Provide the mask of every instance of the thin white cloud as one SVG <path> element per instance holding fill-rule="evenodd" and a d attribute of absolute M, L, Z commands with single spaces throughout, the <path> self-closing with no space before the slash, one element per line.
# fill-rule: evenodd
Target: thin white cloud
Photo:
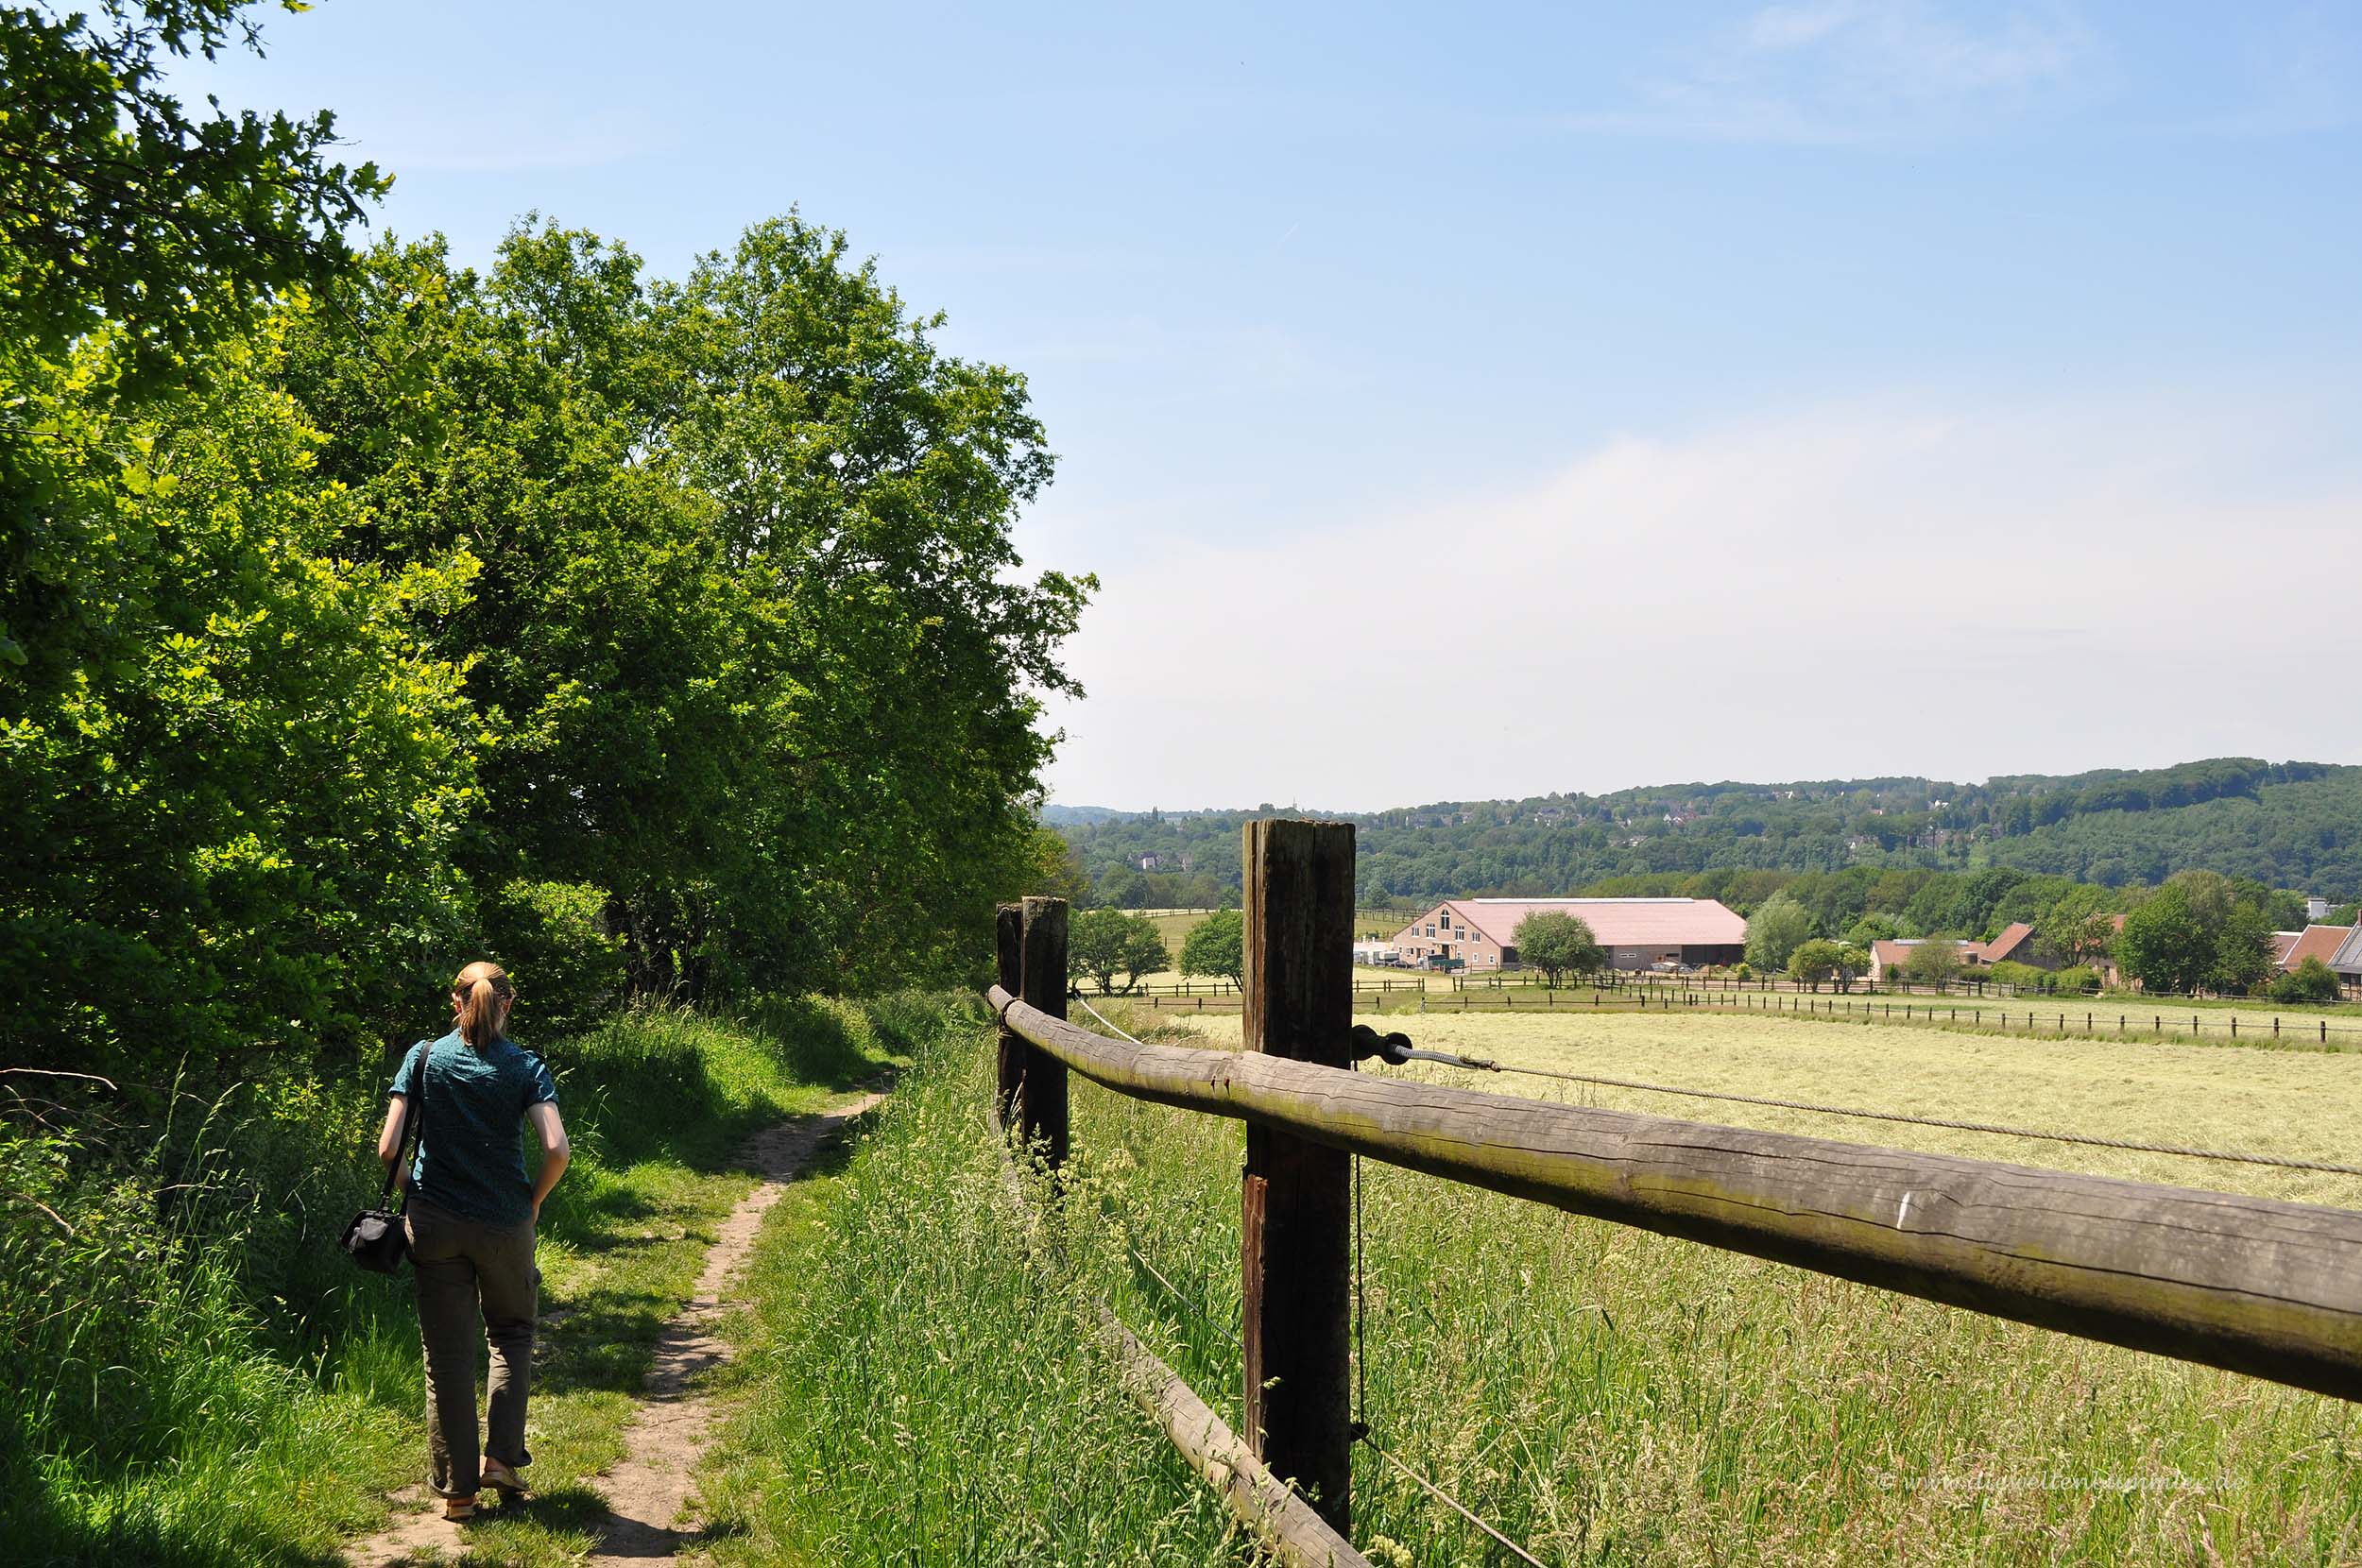
<path fill-rule="evenodd" d="M 2122 405 L 2086 410 L 1828 408 L 1686 440 L 1620 437 L 1531 487 L 1232 550 L 1193 552 L 1112 579 L 1071 652 L 1090 700 L 1057 716 L 1071 737 L 1053 778 L 1057 799 L 1167 808 L 1277 800 L 1346 809 L 1679 779 L 1926 772 L 1941 776 L 2150 763 L 2228 752 L 2355 760 L 2351 726 L 2303 670 L 2351 667 L 2362 652 L 2350 587 L 2362 573 L 2362 479 L 2263 486 L 2274 440 L 2264 414 Z"/>
<path fill-rule="evenodd" d="M 1634 104 L 1572 116 L 1571 128 L 1594 131 L 1714 140 L 1852 142 L 1951 134 L 1989 128 L 1996 121 L 2074 94 L 2098 55 L 2095 35 L 2069 12 L 1971 9 L 1965 21 L 1926 3 L 1869 4 L 1857 0 L 1772 5 L 1686 48 L 1673 64 L 1638 81 Z"/>

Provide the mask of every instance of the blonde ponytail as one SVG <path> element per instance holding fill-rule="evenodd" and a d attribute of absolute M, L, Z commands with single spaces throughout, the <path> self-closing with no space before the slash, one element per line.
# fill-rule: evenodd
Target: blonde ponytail
<path fill-rule="evenodd" d="M 467 1044 L 481 1051 L 504 1038 L 507 1011 L 516 994 L 512 981 L 500 966 L 486 960 L 467 966 L 454 982 L 454 990 L 460 1001 L 458 1030 Z"/>

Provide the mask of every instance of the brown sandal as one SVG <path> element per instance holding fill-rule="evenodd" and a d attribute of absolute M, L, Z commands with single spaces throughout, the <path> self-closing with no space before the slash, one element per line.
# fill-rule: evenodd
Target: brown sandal
<path fill-rule="evenodd" d="M 460 1522 L 471 1519 L 476 1509 L 476 1501 L 473 1495 L 463 1497 L 447 1496 L 443 1500 L 442 1516 L 446 1521 Z"/>
<path fill-rule="evenodd" d="M 488 1486 L 510 1497 L 524 1497 L 527 1492 L 526 1485 L 516 1471 L 504 1462 L 488 1457 L 482 1461 L 480 1480 L 483 1485 Z"/>

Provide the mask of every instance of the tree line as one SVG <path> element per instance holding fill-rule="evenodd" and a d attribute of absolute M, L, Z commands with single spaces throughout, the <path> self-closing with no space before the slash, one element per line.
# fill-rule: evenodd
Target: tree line
<path fill-rule="evenodd" d="M 854 988 L 966 972 L 996 898 L 1040 882 L 1055 854 L 1036 829 L 1042 695 L 1076 690 L 1057 659 L 1094 581 L 1019 567 L 1010 525 L 1055 467 L 1020 374 L 943 351 L 940 316 L 914 312 L 842 236 L 792 213 L 757 223 L 676 280 L 655 279 L 624 243 L 528 215 L 481 271 L 455 262 L 441 237 L 353 239 L 388 177 L 334 162 L 334 119 L 192 111 L 167 90 L 165 65 L 253 43 L 242 0 L 153 0 L 88 16 L 0 10 L 10 106 L 0 126 L 0 1032 L 10 1061 L 76 1063 L 363 1048 L 463 956 L 492 950 L 518 970 L 534 1028 L 558 1028 L 630 992 L 678 1001 L 773 987 Z"/>
<path fill-rule="evenodd" d="M 1660 786 L 1593 795 L 1576 793 L 1433 805 L 1345 816 L 1359 827 L 1361 896 L 1365 903 L 1471 895 L 1548 896 L 1617 878 L 1729 871 L 1829 872 L 1853 869 L 1970 872 L 1994 866 L 2112 887 L 2156 886 L 2180 870 L 2206 869 L 2347 901 L 2362 896 L 2362 767 L 2225 758 L 2156 770 L 1998 777 L 1977 786 L 1912 778 Z M 1248 811 L 1102 813 L 1053 810 L 1053 818 L 1099 902 L 1129 908 L 1213 905 L 1239 883 L 1237 825 L 1275 808 Z"/>

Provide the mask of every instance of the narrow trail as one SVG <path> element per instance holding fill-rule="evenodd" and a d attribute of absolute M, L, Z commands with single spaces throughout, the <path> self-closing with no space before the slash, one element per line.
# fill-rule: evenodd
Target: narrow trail
<path fill-rule="evenodd" d="M 756 1187 L 735 1206 L 721 1227 L 691 1300 L 666 1328 L 655 1349 L 639 1407 L 624 1435 L 625 1457 L 594 1482 L 608 1506 L 597 1546 L 586 1561 L 593 1565 L 670 1563 L 694 1531 L 680 1525 L 716 1413 L 711 1396 L 696 1390 L 701 1377 L 729 1359 L 729 1348 L 718 1334 L 724 1290 L 747 1259 L 765 1215 L 830 1135 L 880 1104 L 885 1095 L 876 1092 L 832 1112 L 796 1118 L 759 1134 L 744 1148 L 740 1160 L 760 1177 Z M 345 1549 L 351 1568 L 391 1568 L 435 1556 L 463 1557 L 469 1541 L 466 1526 L 442 1520 L 423 1487 L 397 1494 L 397 1504 L 425 1508 L 398 1518 L 385 1531 Z"/>

